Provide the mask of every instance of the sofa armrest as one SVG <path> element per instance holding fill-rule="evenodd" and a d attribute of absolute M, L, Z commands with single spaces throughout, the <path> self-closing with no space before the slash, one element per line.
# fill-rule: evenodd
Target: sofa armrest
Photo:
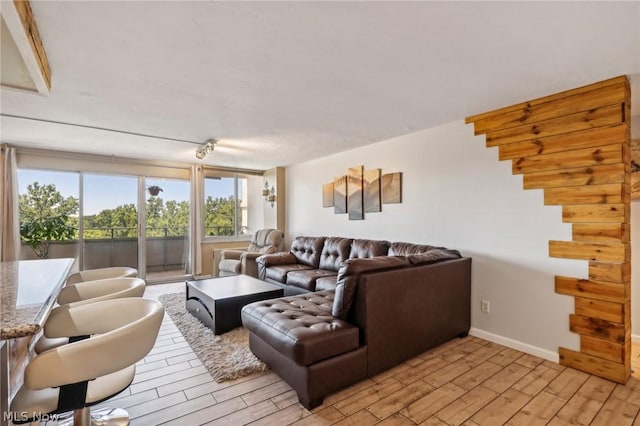
<path fill-rule="evenodd" d="M 266 276 L 266 268 L 277 265 L 295 264 L 297 263 L 297 259 L 292 253 L 288 252 L 281 252 L 279 253 L 267 254 L 257 257 L 255 261 L 257 265 L 258 273 L 258 279 L 264 280 Z"/>
<path fill-rule="evenodd" d="M 246 252 L 241 255 L 241 273 L 247 275 L 257 278 L 259 277 L 259 273 L 258 266 L 255 260 L 263 254 L 256 252 Z"/>
<path fill-rule="evenodd" d="M 242 255 L 246 252 L 241 250 L 226 249 L 226 250 L 221 251 L 220 256 L 221 254 L 221 260 L 228 259 L 236 260 L 240 260 Z"/>

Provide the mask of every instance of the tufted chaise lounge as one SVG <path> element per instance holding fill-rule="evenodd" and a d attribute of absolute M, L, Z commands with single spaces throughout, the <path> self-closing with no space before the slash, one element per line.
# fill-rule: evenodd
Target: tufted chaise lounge
<path fill-rule="evenodd" d="M 381 372 L 452 338 L 466 335 L 470 327 L 470 300 L 471 258 L 462 258 L 457 251 L 431 247 L 426 253 L 419 250 L 430 246 L 412 246 L 401 242 L 405 255 L 383 256 L 347 259 L 340 267 L 334 290 L 310 292 L 249 304 L 242 309 L 242 323 L 250 332 L 250 346 L 255 355 L 267 364 L 297 392 L 300 403 L 309 409 L 320 405 L 327 394 Z"/>

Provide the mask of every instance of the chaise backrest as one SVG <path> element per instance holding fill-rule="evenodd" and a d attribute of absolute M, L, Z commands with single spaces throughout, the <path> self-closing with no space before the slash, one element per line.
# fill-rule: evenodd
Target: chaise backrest
<path fill-rule="evenodd" d="M 261 229 L 253 234 L 251 242 L 246 251 L 264 254 L 273 253 L 283 251 L 284 241 L 284 234 L 282 231 L 274 229 Z"/>
<path fill-rule="evenodd" d="M 318 268 L 323 247 L 326 237 L 308 237 L 302 236 L 300 237 L 296 237 L 292 243 L 290 251 L 296 258 L 298 263 L 316 268 Z"/>
<path fill-rule="evenodd" d="M 389 241 L 380 240 L 354 239 L 351 245 L 351 251 L 350 249 L 349 259 L 360 258 L 367 258 L 379 256 L 384 256 L 388 254 L 389 245 Z"/>
<path fill-rule="evenodd" d="M 324 241 L 324 245 L 321 254 L 320 259 L 319 268 L 325 270 L 338 271 L 344 262 L 349 258 L 351 247 L 352 239 L 339 237 L 329 237 Z"/>

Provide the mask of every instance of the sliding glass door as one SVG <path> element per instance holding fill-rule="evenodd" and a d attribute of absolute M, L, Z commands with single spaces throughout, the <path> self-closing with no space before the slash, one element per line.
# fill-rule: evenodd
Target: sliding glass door
<path fill-rule="evenodd" d="M 189 263 L 190 185 L 189 180 L 150 178 L 145 178 L 144 183 L 145 191 L 145 203 L 144 252 L 147 279 L 151 281 L 161 281 L 174 280 L 187 274 Z"/>
<path fill-rule="evenodd" d="M 82 212 L 81 231 L 83 246 L 82 266 L 84 270 L 114 266 L 126 266 L 139 268 L 138 247 L 138 177 L 132 176 L 93 174 L 83 174 L 82 187 Z"/>

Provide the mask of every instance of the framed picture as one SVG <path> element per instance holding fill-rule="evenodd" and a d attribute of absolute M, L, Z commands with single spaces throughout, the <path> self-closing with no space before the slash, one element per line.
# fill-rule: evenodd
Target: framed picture
<path fill-rule="evenodd" d="M 364 210 L 366 213 L 371 212 L 381 212 L 381 169 L 373 169 L 371 170 L 365 170 L 363 176 L 364 198 Z"/>
<path fill-rule="evenodd" d="M 325 207 L 333 207 L 334 205 L 334 184 L 332 183 L 327 183 L 322 185 L 322 206 Z"/>
<path fill-rule="evenodd" d="M 334 179 L 333 188 L 334 214 L 340 214 L 347 213 L 347 176 L 341 176 Z"/>
<path fill-rule="evenodd" d="M 382 175 L 382 200 L 384 204 L 402 203 L 402 172 L 396 172 Z"/>
<path fill-rule="evenodd" d="M 348 195 L 347 200 L 348 214 L 349 220 L 360 220 L 364 219 L 363 200 L 363 166 L 359 166 L 355 167 L 348 168 L 347 193 Z"/>

